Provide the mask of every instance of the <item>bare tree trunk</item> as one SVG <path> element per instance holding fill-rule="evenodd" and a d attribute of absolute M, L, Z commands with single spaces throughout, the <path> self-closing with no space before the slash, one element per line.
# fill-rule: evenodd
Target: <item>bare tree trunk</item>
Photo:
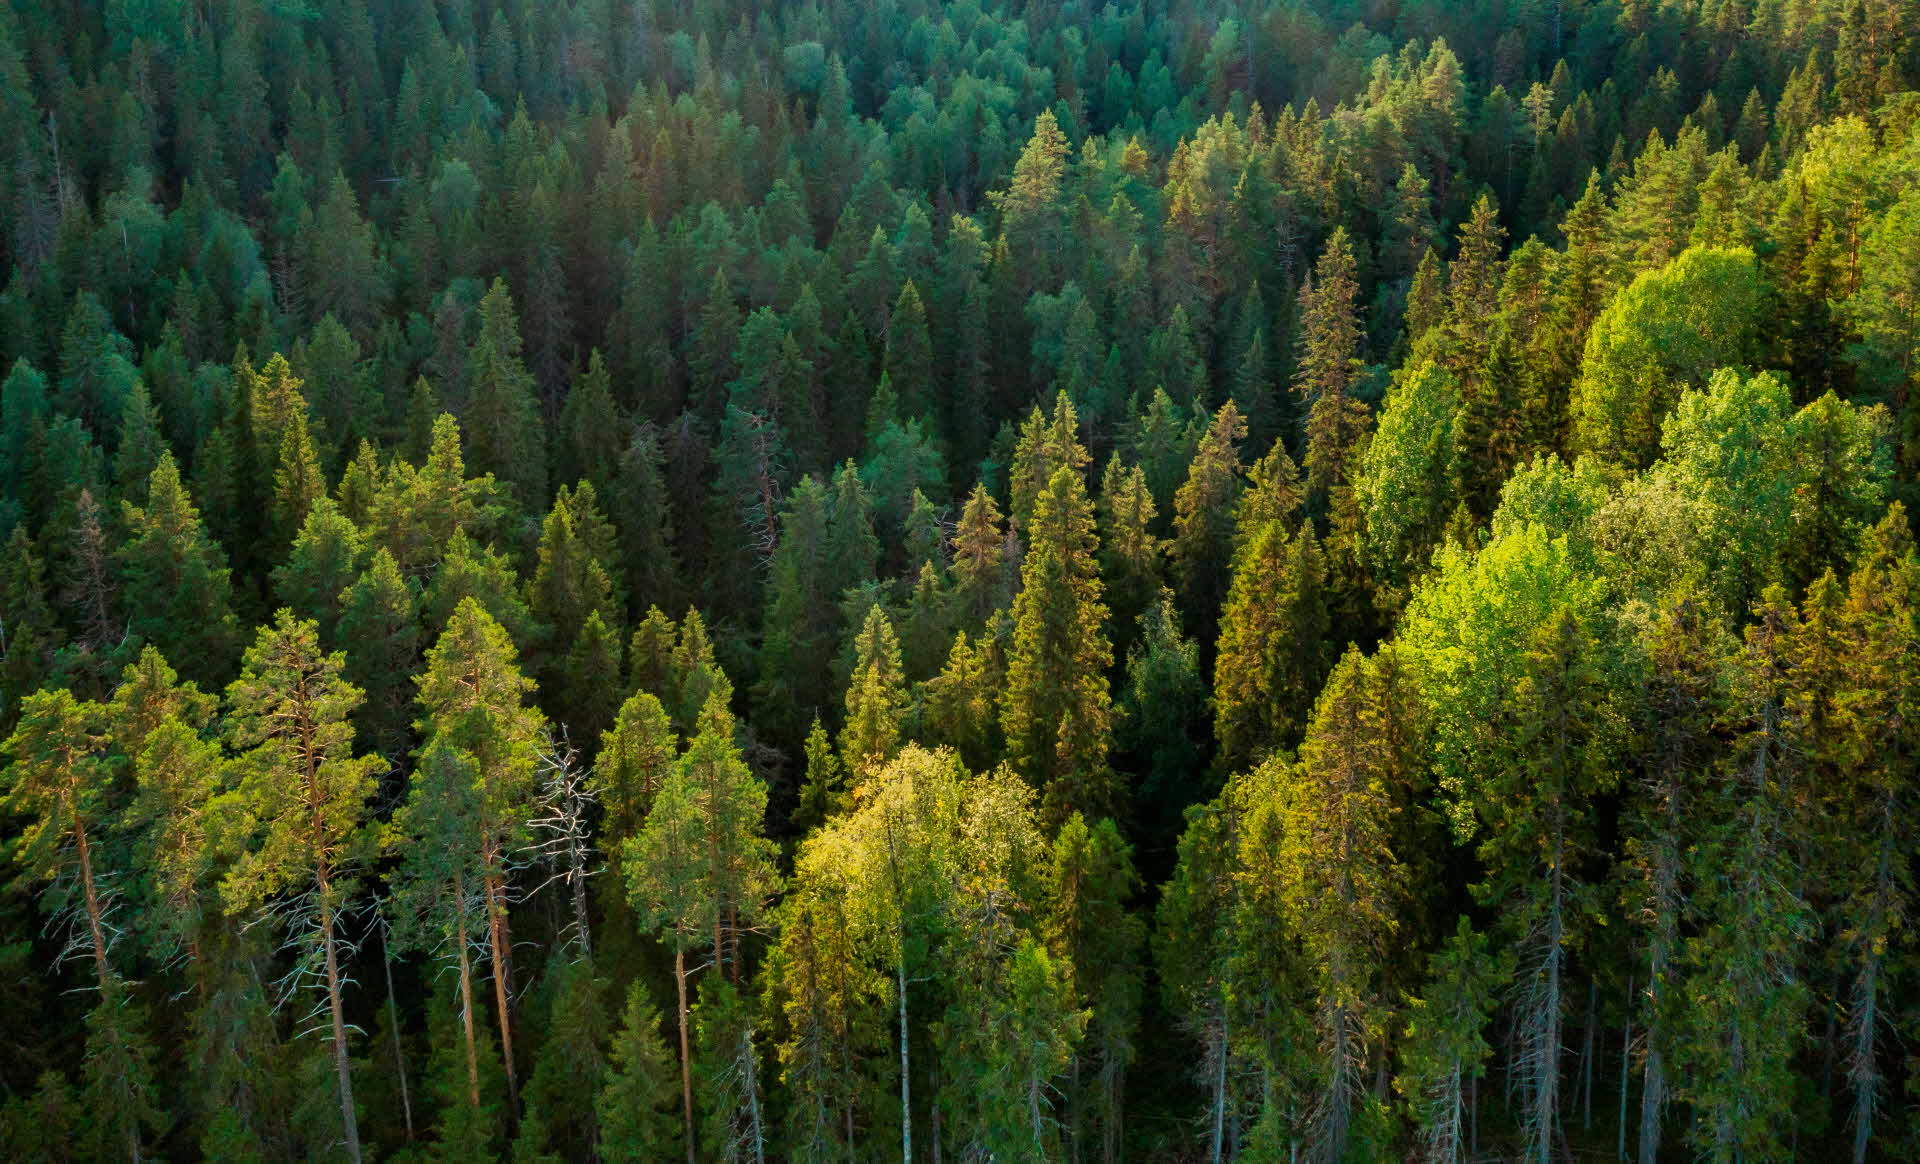
<path fill-rule="evenodd" d="M 392 1046 L 398 1078 L 408 1141 L 412 1141 L 416 1135 L 413 1121 L 405 1058 L 402 1045 L 391 971 L 391 957 L 390 932 L 383 927 L 382 941 L 383 963 L 387 988 L 387 1003 Z"/>
<path fill-rule="evenodd" d="M 678 996 L 677 1007 L 679 1047 L 682 1079 L 685 1151 L 688 1164 L 695 1164 L 695 1133 L 691 1087 L 687 994 L 686 985 L 685 950 L 676 942 L 675 959 L 675 973 Z"/>
<path fill-rule="evenodd" d="M 325 958 L 333 1037 L 333 1053 L 343 1124 L 344 1142 L 350 1161 L 359 1164 L 361 1152 L 351 1085 L 339 967 L 335 937 L 335 920 L 331 906 L 324 901 L 327 889 L 324 865 L 316 884 L 321 896 L 321 935 Z"/>
<path fill-rule="evenodd" d="M 1626 1147 L 1628 1100 L 1630 1085 L 1630 1071 L 1634 997 L 1633 982 L 1630 976 L 1622 1042 L 1618 1127 L 1616 1153 L 1619 1160 L 1624 1161 L 1628 1159 Z"/>
<path fill-rule="evenodd" d="M 905 953 L 903 940 L 902 947 L 896 959 L 896 981 L 899 1030 L 899 1048 L 901 1083 L 902 1155 L 903 1164 L 912 1164 L 912 1124 L 910 1094 L 910 1075 L 907 988 L 904 961 Z"/>
<path fill-rule="evenodd" d="M 91 851 L 86 830 L 75 813 L 74 829 L 85 902 L 98 981 L 104 993 L 110 976 L 101 907 L 92 870 Z"/>
<path fill-rule="evenodd" d="M 470 1107 L 477 1110 L 480 1105 L 471 968 L 467 942 L 463 877 L 456 872 L 454 880 L 454 890 L 459 920 L 456 936 L 462 1005 L 462 1017 L 469 1086 Z"/>
<path fill-rule="evenodd" d="M 1849 1055 L 1848 1072 L 1854 1096 L 1854 1164 L 1865 1162 L 1878 1106 L 1881 1078 L 1877 1062 L 1876 1036 L 1879 1019 L 1878 998 L 1882 957 L 1879 941 L 1886 932 L 1887 899 L 1891 892 L 1891 862 L 1889 832 L 1892 827 L 1892 796 L 1882 800 L 1882 826 L 1879 837 L 1872 927 L 1863 945 L 1864 962 L 1855 986 L 1853 1004 L 1849 1019 L 1853 1046 Z"/>
<path fill-rule="evenodd" d="M 1215 1077 L 1213 1086 L 1214 1100 L 1211 1122 L 1211 1148 L 1210 1157 L 1213 1164 L 1222 1164 L 1224 1148 L 1228 1049 L 1224 1013 L 1214 1040 L 1216 1047 Z"/>
<path fill-rule="evenodd" d="M 1597 1020 L 1597 979 L 1589 975 L 1589 1004 L 1583 1038 L 1582 1063 L 1582 1110 L 1583 1130 L 1590 1130 L 1592 1122 L 1593 1063 L 1596 1044 L 1593 1031 Z"/>

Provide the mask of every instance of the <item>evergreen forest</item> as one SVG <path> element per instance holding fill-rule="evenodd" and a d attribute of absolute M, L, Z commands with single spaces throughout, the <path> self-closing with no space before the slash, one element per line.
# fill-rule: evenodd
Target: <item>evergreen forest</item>
<path fill-rule="evenodd" d="M 0 0 L 0 1158 L 22 1161 L 568 1161 L 1285 1164 L 1920 1161 L 1920 290 L 1920 3 L 1903 0 Z"/>

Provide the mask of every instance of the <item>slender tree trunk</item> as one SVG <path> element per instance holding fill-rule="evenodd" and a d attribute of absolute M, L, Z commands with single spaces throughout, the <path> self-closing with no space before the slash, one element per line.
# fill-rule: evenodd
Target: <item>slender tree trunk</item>
<path fill-rule="evenodd" d="M 456 872 L 454 880 L 454 890 L 458 913 L 456 940 L 461 991 L 463 1031 L 469 1083 L 469 1099 L 471 1108 L 477 1110 L 480 1106 L 471 968 L 467 942 L 463 877 Z"/>
<path fill-rule="evenodd" d="M 1592 1122 L 1593 1067 L 1596 1044 L 1594 1035 L 1597 1018 L 1597 979 L 1589 975 L 1589 1004 L 1583 1038 L 1582 1063 L 1582 1112 L 1583 1130 L 1590 1130 Z"/>
<path fill-rule="evenodd" d="M 383 964 L 387 989 L 387 1003 L 392 1046 L 399 1084 L 408 1141 L 413 1141 L 415 1134 L 405 1060 L 401 1039 L 391 971 L 391 957 L 390 932 L 383 927 L 382 941 L 383 953 Z"/>
<path fill-rule="evenodd" d="M 676 943 L 675 958 L 675 972 L 677 991 L 678 1033 L 682 1082 L 686 1158 L 689 1164 L 695 1164 L 694 1123 L 691 1084 L 688 1029 L 687 978 L 684 949 Z"/>
<path fill-rule="evenodd" d="M 573 857 L 572 902 L 576 927 L 582 952 L 588 959 L 593 956 L 584 873 L 586 861 L 585 854 L 576 850 Z"/>
<path fill-rule="evenodd" d="M 510 1118 L 517 1118 L 519 1109 L 517 1081 L 511 1029 L 510 1006 L 510 945 L 508 941 L 506 907 L 503 884 L 497 873 L 488 877 L 485 883 L 491 950 L 492 971 L 500 1031 L 502 1055 L 507 1083 Z"/>
<path fill-rule="evenodd" d="M 333 910 L 324 900 L 327 891 L 326 874 L 323 866 L 316 884 L 321 896 L 321 935 L 325 958 L 333 1037 L 333 1056 L 339 1092 L 345 1146 L 350 1160 L 358 1164 L 361 1154 L 351 1082 Z"/>
<path fill-rule="evenodd" d="M 1623 1031 L 1619 1096 L 1619 1115 L 1617 1135 L 1617 1159 L 1624 1162 L 1628 1159 L 1626 1146 L 1627 1140 L 1627 1122 L 1633 1018 L 1633 1006 L 1635 998 L 1632 980 L 1630 976 L 1625 1009 L 1625 1021 Z"/>
<path fill-rule="evenodd" d="M 739 1050 L 740 1068 L 745 1085 L 745 1095 L 750 1132 L 753 1164 L 765 1164 L 765 1136 L 758 1090 L 757 1066 L 752 1041 L 752 1031 L 749 1027 L 743 1034 Z"/>
<path fill-rule="evenodd" d="M 99 983 L 104 993 L 110 976 L 101 907 L 92 870 L 91 850 L 86 829 L 75 813 L 74 831 L 94 959 Z"/>
<path fill-rule="evenodd" d="M 1215 1079 L 1213 1083 L 1214 1099 L 1211 1121 L 1211 1146 L 1210 1157 L 1213 1164 L 1222 1164 L 1224 1150 L 1228 1047 L 1224 1013 L 1219 1018 L 1219 1028 L 1215 1037 L 1216 1047 Z"/>
<path fill-rule="evenodd" d="M 912 1133 L 907 986 L 904 961 L 905 953 L 903 947 L 896 959 L 896 982 L 899 1031 L 899 1050 L 901 1081 L 902 1155 L 903 1164 L 912 1164 Z"/>
<path fill-rule="evenodd" d="M 1865 1164 L 1877 1107 L 1881 1081 L 1877 1061 L 1878 998 L 1882 957 L 1877 943 L 1886 933 L 1887 902 L 1892 887 L 1889 833 L 1894 826 L 1892 796 L 1883 796 L 1875 875 L 1875 893 L 1872 924 L 1864 948 L 1864 962 L 1857 982 L 1851 1016 L 1853 1043 L 1848 1065 L 1850 1081 L 1854 1094 L 1854 1164 Z"/>

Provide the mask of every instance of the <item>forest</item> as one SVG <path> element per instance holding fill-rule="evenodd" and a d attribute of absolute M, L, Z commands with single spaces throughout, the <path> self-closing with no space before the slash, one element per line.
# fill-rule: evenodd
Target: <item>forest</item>
<path fill-rule="evenodd" d="M 15 1160 L 1257 1162 L 1892 1161 L 1920 1155 L 1920 551 L 1920 5 L 1887 0 L 0 0 L 0 1158 Z"/>

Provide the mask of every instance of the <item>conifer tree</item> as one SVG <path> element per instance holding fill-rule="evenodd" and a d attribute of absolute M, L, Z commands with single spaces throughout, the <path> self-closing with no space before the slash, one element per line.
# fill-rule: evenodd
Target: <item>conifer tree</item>
<path fill-rule="evenodd" d="M 0 702 L 0 725 L 7 725 L 21 700 L 39 685 L 48 668 L 61 635 L 49 602 L 43 564 L 24 526 L 15 526 L 0 557 L 0 606 L 10 613 L 0 628 Z"/>
<path fill-rule="evenodd" d="M 1103 474 L 1100 498 L 1100 566 L 1111 609 L 1116 654 L 1129 655 L 1136 626 L 1162 588 L 1162 559 L 1167 543 L 1153 533 L 1156 509 L 1140 466 L 1123 466 L 1116 452 Z"/>
<path fill-rule="evenodd" d="M 1411 1105 L 1424 1158 L 1439 1164 L 1456 1164 L 1469 1158 L 1471 1142 L 1469 1095 L 1475 1091 L 1493 1052 L 1484 1035 L 1509 969 L 1489 948 L 1488 936 L 1474 932 L 1466 918 L 1461 917 L 1455 932 L 1431 960 L 1427 984 L 1420 995 L 1408 1001 L 1404 1036 L 1400 1043 L 1402 1064 L 1393 1084 Z"/>
<path fill-rule="evenodd" d="M 228 690 L 228 737 L 241 756 L 240 802 L 251 843 L 222 882 L 227 911 L 244 914 L 272 901 L 270 910 L 287 928 L 299 961 L 325 982 L 335 1080 L 347 1156 L 358 1161 L 361 1148 L 350 1075 L 345 1012 L 341 915 L 353 911 L 363 861 L 373 837 L 365 830 L 379 758 L 354 755 L 351 715 L 364 696 L 343 678 L 344 656 L 322 653 L 316 625 L 283 610 L 246 653 L 241 675 Z"/>
<path fill-rule="evenodd" d="M 619 874 L 628 839 L 638 835 L 677 757 L 677 741 L 659 697 L 643 688 L 631 696 L 619 710 L 613 725 L 601 736 L 599 753 L 589 783 L 603 814 L 598 836 L 612 872 Z"/>
<path fill-rule="evenodd" d="M 92 1117 L 81 1127 L 80 1142 L 87 1155 L 99 1160 L 122 1155 L 135 1162 L 145 1158 L 143 1143 L 158 1140 L 168 1125 L 154 1072 L 156 1050 L 145 1031 L 150 1024 L 147 1008 L 134 996 L 132 985 L 116 977 L 104 982 L 100 1000 L 87 1015 L 86 1052 L 78 1106 Z"/>
<path fill-rule="evenodd" d="M 348 676 L 367 694 L 360 712 L 368 740 L 389 757 L 405 752 L 412 692 L 411 676 L 419 655 L 418 588 L 403 577 L 392 555 L 384 547 L 376 549 L 359 577 L 339 594 L 339 640 L 346 651 Z"/>
<path fill-rule="evenodd" d="M 596 1146 L 602 1159 L 632 1164 L 663 1159 L 676 1153 L 683 1126 L 670 1115 L 673 1090 L 673 1057 L 660 1035 L 660 1016 L 642 981 L 631 986 L 621 1027 L 609 1047 L 606 1080 L 595 1099 L 599 1133 Z"/>
<path fill-rule="evenodd" d="M 897 396 L 900 415 L 908 419 L 932 418 L 937 415 L 932 345 L 928 330 L 927 313 L 919 291 L 910 278 L 902 287 L 887 322 L 883 368 Z"/>
<path fill-rule="evenodd" d="M 1198 626 L 1211 627 L 1214 623 L 1213 613 L 1226 597 L 1234 538 L 1234 512 L 1243 483 L 1237 443 L 1246 436 L 1246 424 L 1233 400 L 1228 400 L 1217 412 L 1195 452 L 1186 479 L 1175 496 L 1174 537 L 1170 549 L 1187 601 L 1198 610 Z"/>
<path fill-rule="evenodd" d="M 1344 228 L 1336 228 L 1319 258 L 1312 278 L 1302 287 L 1300 307 L 1301 339 L 1294 388 L 1308 406 L 1305 437 L 1308 490 L 1325 512 L 1335 506 L 1334 491 L 1347 487 L 1358 466 L 1352 460 L 1367 421 L 1366 407 L 1353 395 L 1361 374 L 1360 347 L 1362 332 L 1357 314 L 1358 287 L 1351 242 Z"/>
<path fill-rule="evenodd" d="M 1004 550 L 1006 545 L 999 508 L 983 484 L 977 484 L 964 505 L 953 535 L 953 558 L 950 570 L 953 580 L 953 598 L 958 616 L 967 624 L 983 622 L 994 610 L 1002 608 L 1010 599 Z"/>
<path fill-rule="evenodd" d="M 771 845 L 763 836 L 766 787 L 748 771 L 733 739 L 735 723 L 717 692 L 700 711 L 698 732 L 657 793 L 641 832 L 628 842 L 624 858 L 629 893 L 644 926 L 666 933 L 675 955 L 685 1142 L 690 1161 L 695 1151 L 690 1020 L 687 954 L 703 948 L 712 950 L 712 972 L 738 974 L 740 933 L 756 924 L 775 883 Z"/>
<path fill-rule="evenodd" d="M 535 745 L 541 724 L 540 714 L 522 704 L 534 685 L 519 672 L 516 653 L 504 629 L 471 598 L 461 601 L 437 643 L 425 653 L 426 671 L 416 679 L 420 709 L 421 763 L 464 784 L 453 804 L 424 803 L 445 793 L 416 783 L 408 813 L 421 833 L 432 829 L 433 843 L 459 847 L 459 860 L 472 870 L 486 921 L 489 957 L 510 1106 L 518 1105 L 510 1003 L 512 981 L 508 919 L 512 857 L 521 844 L 533 782 Z"/>
<path fill-rule="evenodd" d="M 323 644 L 343 646 L 337 635 L 346 592 L 359 577 L 365 545 L 359 530 L 332 500 L 323 494 L 316 498 L 294 537 L 287 558 L 272 572 L 275 596 L 299 616 L 317 623 Z"/>
<path fill-rule="evenodd" d="M 1220 766 L 1228 771 L 1258 762 L 1277 749 L 1291 746 L 1302 726 L 1298 709 L 1316 688 L 1322 668 L 1329 628 L 1324 590 L 1325 562 L 1309 525 L 1290 537 L 1281 521 L 1270 521 L 1241 545 L 1221 622 L 1214 673 L 1215 732 L 1220 746 Z"/>
<path fill-rule="evenodd" d="M 208 534 L 169 454 L 163 455 L 150 480 L 146 507 L 123 506 L 123 519 L 128 533 L 116 556 L 123 575 L 122 600 L 129 617 L 129 630 L 160 648 L 167 656 L 191 662 L 191 674 L 200 679 L 217 679 L 227 674 L 239 627 L 230 606 L 230 579 L 224 555 Z"/>
<path fill-rule="evenodd" d="M 1281 847 L 1286 914 L 1312 972 L 1318 1053 L 1312 1073 L 1314 1091 L 1309 1157 L 1333 1161 L 1344 1158 L 1364 1091 L 1366 1069 L 1384 1040 L 1386 1024 L 1384 978 L 1408 885 L 1407 869 L 1394 851 L 1404 785 L 1412 774 L 1397 769 L 1403 758 L 1382 740 L 1390 710 L 1365 657 L 1352 647 L 1329 675 L 1288 782 Z"/>
<path fill-rule="evenodd" d="M 587 481 L 603 493 L 611 495 L 625 449 L 622 437 L 625 430 L 613 397 L 609 370 L 598 348 L 591 351 L 585 371 L 577 376 L 561 411 L 555 461 L 556 475 L 560 481 Z"/>
<path fill-rule="evenodd" d="M 0 774 L 4 781 L 3 805 L 11 815 L 28 818 L 11 847 L 12 862 L 20 869 L 22 888 L 47 881 L 42 906 L 55 916 L 73 919 L 76 935 L 74 947 L 89 956 L 104 1001 L 115 977 L 110 961 L 110 944 L 119 932 L 111 919 L 114 900 L 100 854 L 109 837 L 113 786 L 105 773 L 103 709 L 97 703 L 77 701 L 67 689 L 33 692 L 23 701 L 17 725 L 3 750 L 13 760 Z"/>
<path fill-rule="evenodd" d="M 522 340 L 514 305 L 504 281 L 496 278 L 479 306 L 479 329 L 464 361 L 466 403 L 464 414 L 469 435 L 468 450 L 476 470 L 493 475 L 509 488 L 520 505 L 534 510 L 547 499 L 547 467 L 545 426 L 538 407 L 533 379 L 521 360 Z"/>
<path fill-rule="evenodd" d="M 301 410 L 292 414 L 282 437 L 273 478 L 273 492 L 271 508 L 276 546 L 291 545 L 316 503 L 326 495 L 326 482 L 308 426 L 305 411 Z"/>
<path fill-rule="evenodd" d="M 1068 978 L 1075 1002 L 1091 1012 L 1086 1041 L 1075 1053 L 1068 1067 L 1067 1122 L 1070 1157 L 1091 1158 L 1097 1143 L 1100 1160 L 1116 1161 L 1123 1141 L 1125 1071 L 1136 1055 L 1135 1032 L 1145 979 L 1140 959 L 1146 933 L 1143 921 L 1127 911 L 1128 900 L 1139 887 L 1129 849 L 1111 818 L 1090 825 L 1077 813 L 1069 817 L 1054 840 L 1046 869 L 1047 937 L 1049 948 Z"/>
<path fill-rule="evenodd" d="M 1110 697 L 1105 673 L 1112 659 L 1103 624 L 1106 614 L 1095 556 L 1097 545 L 1092 509 L 1077 469 L 1064 464 L 1056 470 L 1034 505 L 1030 547 L 1022 567 L 1022 588 L 1013 606 L 1014 629 L 1000 716 L 1011 764 L 1045 793 L 1051 811 L 1063 817 L 1070 810 L 1109 812 L 1119 799 L 1107 761 L 1111 730 Z"/>
<path fill-rule="evenodd" d="M 124 672 L 105 713 L 115 750 L 131 771 L 133 792 L 118 823 L 133 839 L 133 858 L 148 872 L 145 929 L 155 946 L 169 955 L 185 950 L 193 956 L 195 976 L 200 975 L 200 931 L 212 904 L 212 879 L 227 814 L 215 801 L 227 782 L 218 744 L 202 735 L 213 713 L 215 700 L 179 678 L 156 649 L 149 646 Z"/>

